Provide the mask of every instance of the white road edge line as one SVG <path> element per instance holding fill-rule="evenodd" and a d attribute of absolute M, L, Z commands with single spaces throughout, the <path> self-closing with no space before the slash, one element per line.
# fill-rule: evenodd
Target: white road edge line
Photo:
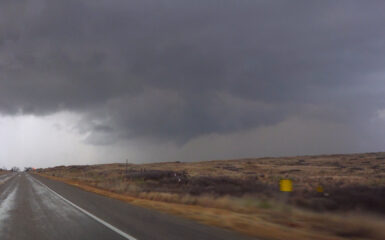
<path fill-rule="evenodd" d="M 82 208 L 73 203 L 62 196 L 35 178 L 33 177 L 31 177 L 35 180 L 50 191 L 61 199 L 80 211 L 82 212 L 96 221 L 102 224 L 111 230 L 115 232 L 125 238 L 129 240 L 139 240 L 135 238 L 117 228 L 101 219 Z"/>

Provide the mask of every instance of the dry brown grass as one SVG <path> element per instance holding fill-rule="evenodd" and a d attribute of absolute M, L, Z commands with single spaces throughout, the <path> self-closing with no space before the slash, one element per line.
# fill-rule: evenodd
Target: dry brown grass
<path fill-rule="evenodd" d="M 289 178 L 293 180 L 294 186 L 294 191 L 288 199 L 289 203 L 314 210 L 332 210 L 336 211 L 361 209 L 385 213 L 385 204 L 383 200 L 385 196 L 385 153 L 369 153 L 363 154 L 316 156 L 309 156 L 278 158 L 243 159 L 237 160 L 184 163 L 171 162 L 167 163 L 137 164 L 129 164 L 128 177 L 126 175 L 124 164 L 108 164 L 104 165 L 57 167 L 37 171 L 48 175 L 62 177 L 68 179 L 81 181 L 89 185 L 119 193 L 152 199 L 182 203 L 198 202 L 203 197 L 207 195 L 218 197 L 228 195 L 238 197 L 252 196 L 250 198 L 267 199 L 276 199 L 281 197 L 277 193 L 278 182 L 282 178 Z M 323 186 L 325 194 L 316 193 L 316 186 Z"/>
<path fill-rule="evenodd" d="M 307 188 L 309 189 L 322 181 L 326 184 L 330 181 L 342 181 L 344 185 L 361 184 L 374 186 L 385 185 L 385 153 L 367 153 L 365 154 L 335 155 L 305 156 L 276 158 L 256 158 L 229 160 L 219 160 L 199 162 L 174 162 L 143 164 L 129 164 L 129 171 L 139 171 L 140 169 L 153 170 L 159 170 L 181 172 L 185 171 L 190 176 L 227 176 L 233 178 L 238 178 L 255 177 L 261 182 L 269 184 L 276 184 L 277 178 L 286 177 L 296 179 L 296 187 Z M 63 170 L 63 174 L 69 177 L 86 177 L 92 173 L 102 173 L 108 170 L 108 174 L 115 173 L 124 174 L 125 164 L 104 164 L 90 166 L 80 173 L 75 171 L 71 172 L 71 168 L 65 167 L 58 167 L 44 170 L 59 174 Z"/>
<path fill-rule="evenodd" d="M 180 204 L 139 198 L 112 192 L 87 185 L 82 182 L 39 174 L 39 175 L 67 183 L 85 190 L 140 206 L 154 209 L 188 218 L 202 223 L 232 230 L 245 234 L 265 239 L 284 240 L 303 240 L 307 239 L 322 240 L 365 239 L 372 239 L 379 240 L 385 238 L 385 233 L 382 229 L 385 227 L 385 223 L 372 216 L 354 215 L 348 215 L 340 216 L 332 214 L 325 214 L 313 213 L 297 209 L 289 208 L 283 205 L 278 205 L 273 209 L 265 209 L 261 208 L 257 211 L 248 212 L 239 210 L 210 207 L 204 207 L 196 205 Z M 220 205 L 225 206 L 230 206 L 233 201 L 223 198 L 218 200 Z"/>
<path fill-rule="evenodd" d="M 254 236 L 263 237 L 270 239 L 384 239 L 385 191 L 385 153 L 369 153 L 363 154 L 248 159 L 183 163 L 177 162 L 142 164 L 130 164 L 127 173 L 124 164 L 107 164 L 103 165 L 58 167 L 46 169 L 37 169 L 37 173 L 78 186 L 87 190 L 135 204 L 187 217 L 205 223 L 231 229 Z M 291 205 L 283 204 L 281 200 L 283 198 L 277 187 L 280 178 L 291 178 L 294 183 L 294 192 L 289 195 L 287 201 Z M 314 190 L 319 184 L 325 188 L 324 193 L 319 193 Z M 369 216 L 371 212 L 384 214 L 377 217 Z"/>

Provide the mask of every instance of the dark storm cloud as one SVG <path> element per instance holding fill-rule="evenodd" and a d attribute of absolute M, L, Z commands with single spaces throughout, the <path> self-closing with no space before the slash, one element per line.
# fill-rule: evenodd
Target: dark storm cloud
<path fill-rule="evenodd" d="M 38 115 L 48 114 L 63 110 L 75 111 L 86 115 L 80 126 L 80 130 L 92 132 L 89 138 L 89 143 L 106 144 L 118 138 L 148 137 L 173 140 L 183 142 L 203 134 L 232 132 L 280 122 L 292 115 L 310 116 L 330 121 L 352 122 L 373 114 L 379 109 L 384 108 L 384 88 L 385 16 L 382 11 L 385 5 L 382 1 L 324 1 L 320 2 L 300 1 L 139 1 L 88 1 L 27 0 L 23 1 L 1 1 L 0 6 L 0 111 L 6 114 L 32 113 Z"/>

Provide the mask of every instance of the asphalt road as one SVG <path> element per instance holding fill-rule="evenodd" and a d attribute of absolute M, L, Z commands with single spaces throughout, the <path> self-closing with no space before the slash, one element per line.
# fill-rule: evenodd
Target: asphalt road
<path fill-rule="evenodd" d="M 142 240 L 248 240 L 254 239 L 225 230 L 200 224 L 181 218 L 161 213 L 151 210 L 135 206 L 116 200 L 94 194 L 63 183 L 24 173 L 0 176 L 0 240 L 46 239 L 65 240 L 63 239 L 80 240 L 90 239 L 97 240 L 119 239 Z"/>

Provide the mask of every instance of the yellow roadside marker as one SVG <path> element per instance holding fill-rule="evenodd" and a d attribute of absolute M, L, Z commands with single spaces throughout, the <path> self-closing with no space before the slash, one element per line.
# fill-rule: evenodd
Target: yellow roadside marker
<path fill-rule="evenodd" d="M 281 179 L 280 182 L 280 191 L 285 192 L 291 192 L 293 189 L 292 181 L 289 179 Z"/>
<path fill-rule="evenodd" d="M 322 186 L 320 185 L 318 185 L 316 189 L 317 192 L 322 193 L 324 190 Z"/>

